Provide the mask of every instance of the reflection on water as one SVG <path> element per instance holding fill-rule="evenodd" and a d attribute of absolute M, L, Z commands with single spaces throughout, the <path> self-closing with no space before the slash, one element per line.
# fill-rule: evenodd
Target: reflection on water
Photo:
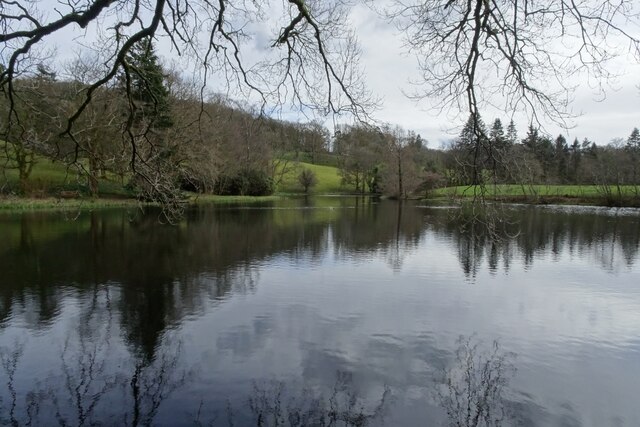
<path fill-rule="evenodd" d="M 634 401 L 640 376 L 640 286 L 640 221 L 638 211 L 584 208 L 516 207 L 507 211 L 505 233 L 499 238 L 480 227 L 463 226 L 451 210 L 367 199 L 319 198 L 290 200 L 249 208 L 204 208 L 191 211 L 176 227 L 157 224 L 157 215 L 119 210 L 85 213 L 73 222 L 61 214 L 31 213 L 0 216 L 0 353 L 4 380 L 0 392 L 0 423 L 82 425 L 95 423 L 137 425 L 161 424 L 268 425 L 414 425 L 431 419 L 436 424 L 462 416 L 462 425 L 506 424 L 537 425 L 640 425 L 640 413 Z M 482 352 L 484 364 L 474 362 L 475 376 L 465 376 L 471 360 L 457 341 L 460 335 L 477 337 L 475 342 L 501 342 L 499 353 Z M 518 372 L 508 385 L 507 354 L 518 354 L 513 363 Z M 478 392 L 474 405 L 455 397 L 459 390 Z M 485 411 L 498 407 L 505 398 L 507 412 Z"/>

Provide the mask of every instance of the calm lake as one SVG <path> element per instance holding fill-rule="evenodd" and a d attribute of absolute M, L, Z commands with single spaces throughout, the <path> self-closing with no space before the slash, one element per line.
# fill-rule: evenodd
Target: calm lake
<path fill-rule="evenodd" d="M 0 214 L 0 424 L 17 425 L 320 425 L 446 425 L 455 418 L 455 389 L 467 396 L 466 377 L 483 393 L 482 379 L 495 379 L 502 393 L 486 399 L 492 415 L 504 425 L 579 426 L 640 426 L 640 210 L 627 209 L 511 206 L 501 213 L 507 232 L 493 239 L 484 228 L 461 220 L 460 209 L 342 197 L 320 197 L 311 199 L 288 199 L 263 205 L 203 207 L 189 211 L 178 225 L 159 224 L 157 212 L 110 210 L 92 212 Z"/>

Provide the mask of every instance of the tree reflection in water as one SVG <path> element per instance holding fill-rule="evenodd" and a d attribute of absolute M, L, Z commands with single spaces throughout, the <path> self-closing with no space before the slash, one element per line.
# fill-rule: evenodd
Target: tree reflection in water
<path fill-rule="evenodd" d="M 25 346 L 17 343 L 14 349 L 0 348 L 0 355 L 5 381 L 3 394 L 9 398 L 0 402 L 2 425 L 57 425 L 64 426 L 106 425 L 146 426 L 154 425 L 161 405 L 190 380 L 195 372 L 180 369 L 180 342 L 164 341 L 162 350 L 150 361 L 141 358 L 127 362 L 134 369 L 114 369 L 110 364 L 109 341 L 88 342 L 87 335 L 80 334 L 74 342 L 70 339 L 65 343 L 60 356 L 62 377 L 52 376 L 32 390 L 20 393 L 16 388 L 15 377 Z M 374 401 L 361 397 L 350 373 L 338 372 L 334 386 L 328 393 L 310 388 L 301 388 L 283 381 L 255 381 L 249 395 L 243 399 L 227 400 L 224 415 L 208 409 L 221 406 L 202 397 L 197 413 L 185 416 L 185 423 L 201 426 L 239 426 L 276 427 L 329 426 L 360 427 L 384 424 L 385 413 L 393 407 L 393 392 L 387 385 Z M 515 355 L 502 352 L 496 341 L 488 351 L 475 337 L 461 338 L 457 349 L 443 375 L 434 386 L 434 394 L 447 415 L 449 425 L 461 427 L 496 426 L 509 419 L 505 406 L 505 391 L 514 372 L 511 360 Z"/>
<path fill-rule="evenodd" d="M 255 382 L 250 396 L 244 402 L 227 402 L 226 417 L 206 414 L 206 403 L 202 402 L 195 419 L 195 424 L 200 426 L 247 425 L 262 427 L 288 426 L 292 427 L 315 426 L 326 426 L 363 427 L 375 422 L 382 425 L 385 409 L 390 405 L 390 391 L 386 386 L 377 403 L 370 405 L 355 391 L 351 376 L 346 373 L 338 372 L 336 382 L 328 396 L 307 388 L 298 391 L 283 381 Z"/>
<path fill-rule="evenodd" d="M 109 289 L 94 287 L 93 298 L 81 306 L 77 324 L 69 331 L 60 351 L 60 365 L 51 370 L 47 378 L 34 384 L 28 384 L 32 389 L 19 394 L 15 378 L 21 360 L 25 353 L 25 344 L 16 343 L 13 349 L 0 347 L 0 358 L 6 379 L 3 385 L 7 392 L 0 393 L 10 397 L 8 402 L 0 401 L 0 424 L 21 425 L 43 425 L 80 426 L 102 424 L 138 426 L 151 425 L 161 404 L 175 391 L 185 384 L 189 374 L 178 366 L 182 346 L 180 340 L 174 342 L 167 336 L 152 356 L 142 351 L 120 356 L 115 352 L 112 331 L 115 325 Z"/>
<path fill-rule="evenodd" d="M 206 210 L 189 212 L 178 227 L 160 226 L 155 215 L 132 218 L 124 211 L 92 213 L 71 223 L 43 213 L 0 217 L 0 269 L 3 281 L 0 291 L 0 331 L 8 320 L 22 313 L 33 328 L 41 328 L 56 322 L 63 299 L 59 285 L 72 284 L 83 292 L 90 292 L 95 284 L 117 283 L 121 291 L 115 308 L 123 318 L 123 328 L 133 346 L 150 354 L 163 330 L 187 316 L 204 311 L 208 301 L 223 298 L 230 293 L 253 292 L 261 274 L 255 265 L 283 255 L 292 263 L 308 260 L 318 263 L 330 251 L 339 259 L 368 259 L 379 257 L 395 271 L 402 270 L 404 262 L 428 235 L 452 240 L 462 271 L 472 280 L 486 263 L 490 272 L 508 271 L 515 260 L 521 260 L 526 268 L 550 251 L 555 257 L 581 250 L 607 270 L 634 265 L 640 248 L 640 223 L 635 216 L 584 209 L 516 208 L 489 215 L 488 221 L 475 210 L 466 215 L 455 209 L 433 209 L 391 202 L 371 203 L 340 209 L 282 209 Z"/>
<path fill-rule="evenodd" d="M 576 253 L 604 269 L 616 271 L 637 264 L 640 241 L 640 220 L 621 211 L 603 213 L 593 209 L 514 208 L 508 221 L 502 223 L 505 233 L 499 236 L 493 230 L 463 222 L 448 209 L 438 209 L 388 202 L 368 202 L 342 208 L 292 209 L 214 209 L 189 212 L 177 227 L 159 226 L 154 215 L 131 218 L 122 211 L 95 212 L 70 222 L 42 213 L 0 217 L 0 272 L 0 325 L 2 356 L 0 424 L 46 424 L 85 425 L 95 423 L 137 425 L 152 424 L 195 373 L 186 363 L 180 340 L 172 335 L 191 319 L 202 318 L 235 296 L 259 294 L 269 262 L 276 260 L 283 267 L 307 265 L 319 268 L 331 257 L 341 266 L 377 258 L 395 273 L 401 273 L 410 254 L 425 247 L 425 239 L 444 242 L 456 256 L 464 276 L 472 280 L 486 267 L 491 274 L 518 264 L 526 269 L 543 257 L 570 257 Z M 379 400 L 387 407 L 392 393 L 364 402 L 345 386 L 340 395 L 344 402 L 368 403 L 364 407 L 344 405 L 336 409 L 330 384 L 323 390 L 304 390 L 289 383 L 276 386 L 259 383 L 246 399 L 234 397 L 225 413 L 213 416 L 220 403 L 203 400 L 201 411 L 190 416 L 202 424 L 226 425 L 231 422 L 303 424 L 315 422 L 327 425 L 352 422 L 381 423 L 376 407 Z M 42 357 L 27 357 L 43 349 L 11 341 L 16 331 L 26 337 L 47 335 L 61 343 Z M 37 360 L 52 364 L 41 368 L 42 378 L 24 373 Z M 437 399 L 449 412 L 457 414 L 464 405 Z M 69 316 L 77 316 L 76 321 L 65 340 Z M 333 375 L 333 365 L 318 375 Z M 489 420 L 481 410 L 478 421 Z M 503 400 L 502 393 L 489 401 Z"/>
<path fill-rule="evenodd" d="M 591 257 L 599 266 L 608 271 L 614 271 L 621 266 L 632 267 L 637 260 L 640 249 L 640 224 L 636 210 L 593 208 L 588 207 L 552 207 L 520 206 L 481 214 L 476 211 L 467 212 L 463 209 L 451 216 L 448 210 L 435 211 L 430 216 L 435 232 L 452 238 L 455 244 L 460 265 L 465 275 L 474 280 L 485 262 L 488 269 L 493 275 L 497 272 L 501 263 L 507 273 L 514 260 L 521 260 L 525 268 L 530 268 L 538 257 L 544 257 L 549 251 L 557 261 L 562 255 L 580 252 Z"/>
<path fill-rule="evenodd" d="M 511 378 L 515 373 L 515 366 L 511 363 L 516 354 L 510 353 L 503 353 L 500 349 L 499 343 L 495 340 L 490 350 L 484 350 L 480 343 L 473 337 L 459 337 L 454 362 L 443 371 L 442 384 L 438 391 L 437 396 L 440 404 L 446 411 L 450 427 L 461 427 L 497 426 L 502 424 L 508 417 L 504 403 L 504 392 Z"/>

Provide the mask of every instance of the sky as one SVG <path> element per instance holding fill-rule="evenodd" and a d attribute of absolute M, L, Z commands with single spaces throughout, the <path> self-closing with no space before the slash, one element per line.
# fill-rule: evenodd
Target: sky
<path fill-rule="evenodd" d="M 417 104 L 404 95 L 414 89 L 409 82 L 417 77 L 417 59 L 404 53 L 399 33 L 368 8 L 358 6 L 351 15 L 363 50 L 362 64 L 365 68 L 369 88 L 375 93 L 383 97 L 384 107 L 374 115 L 381 120 L 397 124 L 415 131 L 428 140 L 430 148 L 439 148 L 441 144 L 456 136 L 467 117 L 466 113 L 461 114 L 457 111 L 452 111 L 447 114 L 433 110 L 434 101 L 425 100 Z M 555 137 L 561 132 L 571 140 L 576 137 L 581 140 L 586 137 L 600 145 L 609 143 L 614 137 L 627 138 L 635 126 L 640 128 L 640 65 L 631 58 L 621 58 L 616 64 L 616 71 L 623 74 L 607 91 L 604 99 L 584 80 L 579 82 L 570 109 L 576 117 L 568 122 L 569 130 L 550 123 L 544 123 L 545 131 Z M 505 127 L 512 117 L 518 128 L 519 137 L 524 137 L 528 125 L 531 119 L 523 114 L 493 110 L 483 115 L 485 122 L 489 123 L 500 117 Z M 640 34 L 640 28 L 636 28 L 636 34 Z"/>
<path fill-rule="evenodd" d="M 443 112 L 433 110 L 434 100 L 425 99 L 418 103 L 405 96 L 415 89 L 409 82 L 417 78 L 417 59 L 406 52 L 402 45 L 402 38 L 396 29 L 363 3 L 357 3 L 351 11 L 349 18 L 362 48 L 361 63 L 369 90 L 382 100 L 381 108 L 373 113 L 373 117 L 378 121 L 397 125 L 420 134 L 431 148 L 438 148 L 455 137 L 466 120 L 468 113 L 452 110 Z M 568 122 L 570 128 L 564 129 L 551 123 L 543 123 L 545 132 L 554 137 L 563 132 L 569 141 L 576 137 L 581 140 L 586 137 L 600 145 L 606 144 L 616 137 L 626 139 L 634 127 L 640 127 L 640 64 L 630 57 L 618 59 L 614 67 L 620 76 L 608 89 L 604 98 L 590 87 L 586 79 L 578 80 L 573 102 L 570 107 L 576 117 Z M 90 44 L 96 29 L 89 28 L 83 31 L 77 29 L 59 33 L 48 41 L 55 46 L 59 61 L 68 60 L 76 55 L 77 51 Z M 243 55 L 249 62 L 262 55 L 261 51 L 269 48 L 279 27 L 268 19 L 254 28 L 254 39 L 244 47 Z M 523 114 L 509 111 L 488 110 L 482 114 L 486 123 L 500 117 L 505 127 L 512 117 L 518 128 L 519 137 L 523 138 L 531 118 Z M 160 55 L 167 64 L 184 61 L 171 50 L 167 39 L 157 41 Z M 303 121 L 307 119 L 298 113 L 284 111 L 279 117 L 294 121 Z M 324 122 L 332 132 L 336 119 L 328 116 Z M 40 7 L 50 7 L 53 2 L 46 1 L 39 3 Z M 636 26 L 630 30 L 640 38 L 640 29 Z M 277 9 L 268 9 L 274 16 L 279 15 Z"/>

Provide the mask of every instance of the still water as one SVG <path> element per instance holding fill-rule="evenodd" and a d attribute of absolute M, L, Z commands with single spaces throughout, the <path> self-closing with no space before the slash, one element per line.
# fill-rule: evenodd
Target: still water
<path fill-rule="evenodd" d="M 190 211 L 178 225 L 160 225 L 157 213 L 121 210 L 86 212 L 78 216 L 62 213 L 1 214 L 0 229 L 0 424 L 19 425 L 346 425 L 448 425 L 465 410 L 470 384 L 482 399 L 487 379 L 500 390 L 485 399 L 491 419 L 503 425 L 599 426 L 640 426 L 640 210 L 513 206 L 504 211 L 507 232 L 495 238 L 461 220 L 459 210 L 365 199 L 325 198 L 285 200 L 262 205 L 201 208 Z M 463 413 L 463 425 L 475 425 Z"/>

